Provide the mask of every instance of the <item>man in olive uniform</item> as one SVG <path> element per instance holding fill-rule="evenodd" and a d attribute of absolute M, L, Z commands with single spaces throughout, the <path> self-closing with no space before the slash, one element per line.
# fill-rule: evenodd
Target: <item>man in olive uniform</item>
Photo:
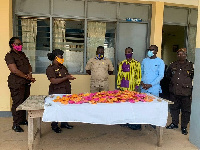
<path fill-rule="evenodd" d="M 194 72 L 193 63 L 189 62 L 186 58 L 187 54 L 186 53 L 186 48 L 182 48 L 177 51 L 177 56 L 178 60 L 175 62 L 171 63 L 167 71 L 167 77 L 169 77 L 170 81 L 169 89 L 170 93 L 170 100 L 174 102 L 175 103 L 170 105 L 170 110 L 172 118 L 172 123 L 168 126 L 165 128 L 169 129 L 178 128 L 180 109 L 181 111 L 181 126 L 182 134 L 187 135 L 187 124 L 188 124 L 190 120 L 191 108 L 191 103 L 192 87 L 192 83 Z"/>
<path fill-rule="evenodd" d="M 98 48 L 97 46 L 96 56 L 97 54 L 96 58 L 91 58 L 88 62 L 85 68 L 87 73 L 92 76 L 91 77 L 90 92 L 93 93 L 103 91 L 108 91 L 109 89 L 109 84 L 108 79 L 109 75 L 113 74 L 114 67 L 113 67 L 112 63 L 109 59 L 105 58 L 104 57 L 104 47 L 100 46 Z"/>

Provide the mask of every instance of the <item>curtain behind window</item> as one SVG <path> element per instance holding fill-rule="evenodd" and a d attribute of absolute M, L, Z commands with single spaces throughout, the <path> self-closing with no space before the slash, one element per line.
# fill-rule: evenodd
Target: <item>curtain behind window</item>
<path fill-rule="evenodd" d="M 23 50 L 28 58 L 29 58 L 30 63 L 32 67 L 32 71 L 35 72 L 35 60 L 36 52 L 35 54 L 36 48 L 36 44 L 37 28 L 37 19 L 21 19 L 22 31 L 22 38 L 23 46 Z"/>
<path fill-rule="evenodd" d="M 96 51 L 98 46 L 104 46 L 106 30 L 106 23 L 102 22 L 88 22 L 88 28 L 87 30 L 88 34 L 87 39 L 88 37 L 87 42 L 87 59 L 88 61 L 91 57 L 92 58 L 96 57 Z"/>

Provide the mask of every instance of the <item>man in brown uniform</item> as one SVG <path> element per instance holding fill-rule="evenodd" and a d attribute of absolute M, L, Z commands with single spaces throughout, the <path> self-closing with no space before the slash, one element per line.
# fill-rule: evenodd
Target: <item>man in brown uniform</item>
<path fill-rule="evenodd" d="M 28 123 L 26 119 L 26 111 L 16 111 L 16 108 L 21 104 L 29 97 L 30 93 L 30 84 L 31 82 L 35 82 L 35 80 L 32 76 L 32 69 L 28 59 L 25 54 L 22 50 L 22 44 L 19 38 L 15 37 L 12 37 L 9 42 L 9 45 L 11 49 L 10 52 L 6 54 L 5 59 L 6 63 L 8 67 L 11 72 L 8 78 L 8 86 L 10 90 L 12 99 L 13 101 L 11 111 L 12 111 L 13 119 L 13 125 L 12 129 L 16 132 L 21 132 L 25 131 L 19 126 L 22 125 L 27 125 Z"/>
<path fill-rule="evenodd" d="M 186 48 L 182 48 L 177 51 L 177 55 L 178 59 L 176 62 L 171 63 L 167 71 L 167 77 L 169 77 L 170 81 L 169 89 L 170 93 L 170 100 L 174 102 L 175 103 L 170 105 L 170 110 L 172 118 L 172 123 L 168 126 L 165 128 L 169 129 L 178 128 L 180 109 L 181 111 L 181 126 L 182 134 L 187 135 L 187 124 L 188 124 L 190 120 L 191 109 L 191 105 L 192 85 L 192 81 L 194 73 L 193 63 L 189 62 L 186 58 Z"/>
<path fill-rule="evenodd" d="M 113 74 L 114 67 L 113 67 L 112 63 L 109 59 L 105 58 L 104 57 L 104 47 L 100 46 L 98 48 L 97 46 L 96 56 L 97 54 L 96 58 L 91 58 L 88 62 L 85 68 L 87 73 L 90 75 L 91 75 L 91 79 L 90 90 L 91 93 L 103 91 L 107 91 L 109 90 L 109 86 L 108 77 L 109 75 Z"/>

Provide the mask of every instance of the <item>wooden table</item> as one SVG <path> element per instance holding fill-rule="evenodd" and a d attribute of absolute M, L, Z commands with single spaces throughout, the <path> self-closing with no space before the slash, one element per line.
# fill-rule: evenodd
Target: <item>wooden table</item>
<path fill-rule="evenodd" d="M 34 143 L 37 141 L 35 140 L 39 140 L 41 136 L 41 119 L 43 115 L 44 109 L 44 100 L 47 95 L 40 95 L 34 96 L 35 95 L 31 96 L 23 103 L 17 107 L 17 110 L 24 110 L 28 111 L 28 148 L 29 150 L 33 150 L 34 148 Z M 156 130 L 157 136 L 157 146 L 162 146 L 163 138 L 163 127 L 157 126 L 155 132 Z M 144 127 L 144 125 L 142 125 L 142 130 Z M 160 99 L 158 100 L 162 100 L 164 99 Z"/>
<path fill-rule="evenodd" d="M 28 111 L 28 148 L 29 150 L 33 150 L 34 149 L 34 145 L 35 141 L 40 139 L 41 135 L 41 119 L 43 115 L 44 109 L 44 100 L 47 95 L 38 95 L 36 96 L 32 95 L 34 96 L 29 96 L 29 98 L 20 105 L 18 106 L 16 110 L 24 110 Z"/>

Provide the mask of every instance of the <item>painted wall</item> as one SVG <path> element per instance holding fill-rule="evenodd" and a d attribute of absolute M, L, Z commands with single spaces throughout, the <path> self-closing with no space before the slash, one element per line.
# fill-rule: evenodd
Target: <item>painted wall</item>
<path fill-rule="evenodd" d="M 163 20 L 164 8 L 164 3 L 162 2 L 153 2 L 152 5 L 152 10 L 151 27 L 151 32 L 150 41 L 150 45 L 157 45 L 158 47 L 158 51 L 157 56 L 161 58 L 161 51 L 162 35 Z"/>
<path fill-rule="evenodd" d="M 3 0 L 5 1 L 1 1 L 0 10 L 0 18 L 1 22 L 0 29 L 0 111 L 9 111 L 10 109 L 11 102 L 10 97 L 10 92 L 7 85 L 7 79 L 9 72 L 9 71 L 4 60 L 6 54 L 9 50 L 9 47 L 8 42 L 12 35 L 12 0 Z"/>

